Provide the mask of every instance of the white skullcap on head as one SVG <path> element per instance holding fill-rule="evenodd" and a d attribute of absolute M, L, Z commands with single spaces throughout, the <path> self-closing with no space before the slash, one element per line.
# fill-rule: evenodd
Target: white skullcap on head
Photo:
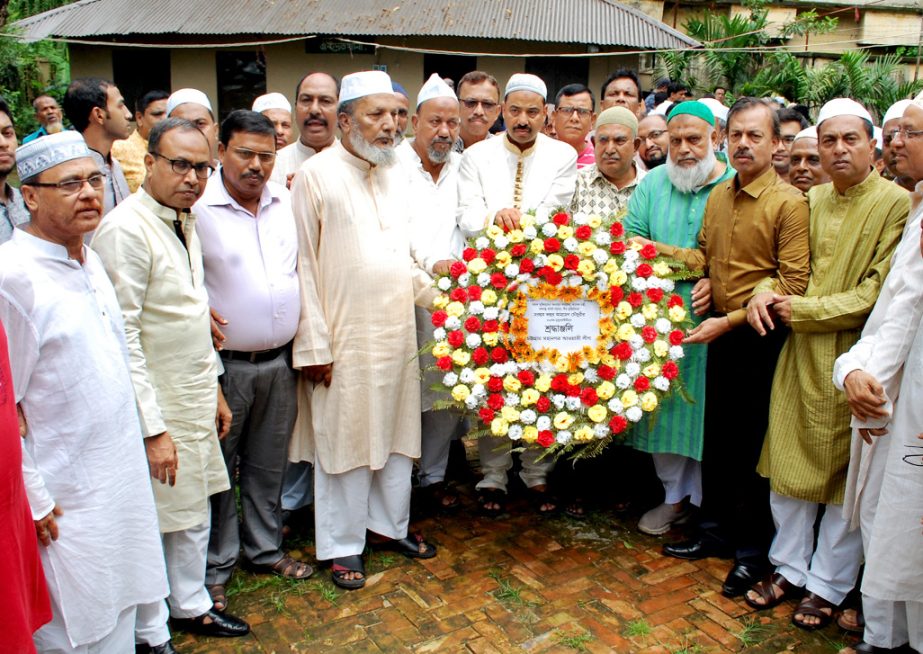
<path fill-rule="evenodd" d="M 650 113 L 652 115 L 661 115 L 666 117 L 674 103 L 672 101 L 666 100 L 655 107 Z"/>
<path fill-rule="evenodd" d="M 382 71 L 373 70 L 354 73 L 344 76 L 341 82 L 341 88 L 339 98 L 339 104 L 370 95 L 379 94 L 393 95 L 392 83 L 388 74 Z"/>
<path fill-rule="evenodd" d="M 504 97 L 515 91 L 528 91 L 533 92 L 541 96 L 543 100 L 547 100 L 547 89 L 546 85 L 542 79 L 535 75 L 523 73 L 516 73 L 511 76 L 506 86 Z"/>
<path fill-rule="evenodd" d="M 866 120 L 870 123 L 873 123 L 870 113 L 859 103 L 849 98 L 835 98 L 822 106 L 818 115 L 817 122 L 818 126 L 828 119 L 843 116 L 854 116 Z"/>
<path fill-rule="evenodd" d="M 727 122 L 727 117 L 729 112 L 729 108 L 714 98 L 703 98 L 698 100 L 698 101 L 707 106 L 711 110 L 715 117 L 725 123 Z"/>
<path fill-rule="evenodd" d="M 912 102 L 914 104 L 918 106 L 923 107 L 923 91 L 916 96 L 914 98 Z"/>
<path fill-rule="evenodd" d="M 899 119 L 902 117 L 905 110 L 912 102 L 911 100 L 905 99 L 898 101 L 889 107 L 884 116 L 882 123 L 883 125 L 891 120 Z"/>
<path fill-rule="evenodd" d="M 174 92 L 168 97 L 166 110 L 168 118 L 175 108 L 182 104 L 191 103 L 198 104 L 206 108 L 209 112 L 214 113 L 210 102 L 206 94 L 196 89 L 190 88 L 185 88 Z"/>
<path fill-rule="evenodd" d="M 883 138 L 883 130 L 877 126 L 873 126 L 873 137 L 876 141 L 876 149 L 882 149 Z"/>
<path fill-rule="evenodd" d="M 804 129 L 797 133 L 795 137 L 793 142 L 803 138 L 811 138 L 817 140 L 818 138 L 817 129 L 814 125 Z"/>
<path fill-rule="evenodd" d="M 80 132 L 72 130 L 67 130 L 35 139 L 17 148 L 15 153 L 17 172 L 20 180 L 26 180 L 62 163 L 79 158 L 88 158 L 92 155 Z"/>
<path fill-rule="evenodd" d="M 291 104 L 283 94 L 276 92 L 262 95 L 255 99 L 252 106 L 252 111 L 262 113 L 263 111 L 277 109 L 287 111 L 291 113 L 292 109 Z"/>
<path fill-rule="evenodd" d="M 421 88 L 417 97 L 417 108 L 424 102 L 436 98 L 449 98 L 457 100 L 457 96 L 450 86 L 437 73 L 433 73 Z"/>

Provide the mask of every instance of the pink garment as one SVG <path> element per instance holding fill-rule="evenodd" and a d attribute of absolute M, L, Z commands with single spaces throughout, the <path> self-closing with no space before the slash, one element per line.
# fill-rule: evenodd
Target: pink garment
<path fill-rule="evenodd" d="M 577 162 L 577 170 L 581 169 L 589 165 L 595 164 L 595 150 L 592 143 L 587 143 L 585 149 L 578 155 Z"/>

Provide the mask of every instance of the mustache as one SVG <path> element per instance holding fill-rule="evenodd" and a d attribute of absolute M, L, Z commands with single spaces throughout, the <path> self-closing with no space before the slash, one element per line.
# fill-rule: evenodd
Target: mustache
<path fill-rule="evenodd" d="M 740 148 L 734 151 L 733 157 L 737 158 L 738 157 L 745 157 L 752 158 L 752 152 L 747 148 Z"/>
<path fill-rule="evenodd" d="M 326 127 L 328 126 L 328 121 L 320 114 L 309 114 L 303 122 L 303 125 L 306 126 L 312 122 L 316 122 Z"/>
<path fill-rule="evenodd" d="M 449 137 L 442 136 L 438 136 L 433 138 L 431 142 L 433 144 L 454 144 L 454 140 Z"/>
<path fill-rule="evenodd" d="M 241 179 L 247 179 L 252 178 L 261 181 L 264 179 L 264 174 L 257 172 L 249 171 L 241 174 Z"/>

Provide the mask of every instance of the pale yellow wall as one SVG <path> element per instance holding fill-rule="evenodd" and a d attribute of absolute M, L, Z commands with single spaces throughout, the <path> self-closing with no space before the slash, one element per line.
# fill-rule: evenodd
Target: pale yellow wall
<path fill-rule="evenodd" d="M 917 45 L 920 40 L 921 29 L 923 29 L 923 16 L 906 13 L 867 11 L 862 12 L 861 23 L 862 33 L 861 42 L 865 44 L 898 46 L 896 45 Z"/>
<path fill-rule="evenodd" d="M 216 116 L 222 109 L 218 106 L 217 77 L 215 51 L 211 49 L 172 49 L 171 54 L 171 80 L 172 90 L 184 88 L 195 88 L 206 94 L 212 103 Z"/>
<path fill-rule="evenodd" d="M 69 48 L 70 60 L 70 73 L 72 79 L 84 77 L 97 77 L 109 80 L 113 80 L 112 49 L 108 47 L 71 44 Z"/>
<path fill-rule="evenodd" d="M 610 73 L 616 70 L 626 68 L 635 70 L 637 72 L 639 63 L 637 55 L 614 55 L 616 56 L 599 57 L 591 58 L 589 68 L 588 85 L 591 89 L 596 97 L 598 103 L 600 99 L 599 94 L 603 83 Z M 645 87 L 645 82 L 642 78 L 642 87 Z"/>

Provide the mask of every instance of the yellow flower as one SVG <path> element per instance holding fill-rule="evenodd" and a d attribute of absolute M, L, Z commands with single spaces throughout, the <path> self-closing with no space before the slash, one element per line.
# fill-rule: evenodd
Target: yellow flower
<path fill-rule="evenodd" d="M 506 267 L 510 263 L 512 258 L 511 254 L 507 251 L 501 251 L 496 254 L 495 260 L 496 264 L 500 267 Z"/>
<path fill-rule="evenodd" d="M 669 349 L 669 345 L 665 341 L 661 340 L 656 340 L 653 345 L 654 352 L 657 357 L 665 357 L 668 353 Z"/>
<path fill-rule="evenodd" d="M 602 223 L 602 218 L 598 215 L 594 214 L 588 217 L 587 223 L 591 228 L 595 229 L 599 228 Z"/>
<path fill-rule="evenodd" d="M 463 384 L 459 384 L 452 389 L 451 394 L 454 399 L 459 402 L 463 402 L 470 394 L 470 390 L 467 386 Z"/>
<path fill-rule="evenodd" d="M 504 406 L 501 410 L 501 416 L 506 422 L 511 423 L 519 421 L 520 416 L 520 412 L 512 406 Z"/>
<path fill-rule="evenodd" d="M 555 415 L 553 420 L 553 424 L 555 428 L 561 430 L 566 429 L 572 425 L 574 421 L 573 416 L 567 412 L 560 412 Z"/>
<path fill-rule="evenodd" d="M 603 381 L 596 389 L 598 397 L 603 400 L 608 400 L 612 398 L 615 394 L 616 388 L 612 382 L 608 381 Z"/>
<path fill-rule="evenodd" d="M 490 426 L 491 431 L 493 435 L 498 436 L 505 436 L 508 432 L 509 427 L 509 423 L 501 418 L 494 418 Z"/>
<path fill-rule="evenodd" d="M 497 297 L 496 292 L 491 289 L 483 289 L 481 296 L 481 302 L 486 306 L 493 305 L 497 301 Z"/>
<path fill-rule="evenodd" d="M 497 346 L 499 339 L 499 332 L 491 332 L 483 334 L 482 339 L 484 344 L 488 346 L 493 347 Z"/>
<path fill-rule="evenodd" d="M 660 374 L 660 365 L 656 363 L 651 363 L 642 370 L 643 374 L 647 377 L 652 379 L 656 377 Z"/>
<path fill-rule="evenodd" d="M 570 367 L 569 361 L 566 356 L 560 356 L 554 361 L 555 369 L 559 372 L 564 373 L 569 371 Z"/>
<path fill-rule="evenodd" d="M 542 239 L 535 238 L 530 244 L 530 250 L 532 254 L 541 254 L 544 250 L 544 243 Z"/>
<path fill-rule="evenodd" d="M 642 314 L 646 320 L 651 321 L 656 320 L 659 313 L 659 309 L 658 305 L 647 303 L 642 308 Z"/>
<path fill-rule="evenodd" d="M 546 392 L 550 389 L 551 379 L 550 375 L 542 374 L 537 379 L 535 383 L 535 389 L 542 393 Z"/>
<path fill-rule="evenodd" d="M 563 225 L 558 227 L 558 230 L 556 236 L 562 241 L 573 236 L 574 232 L 573 228 L 568 225 Z"/>
<path fill-rule="evenodd" d="M 475 383 L 482 384 L 486 384 L 489 380 L 491 375 L 489 369 L 483 367 L 475 369 L 474 373 Z"/>
<path fill-rule="evenodd" d="M 503 235 L 503 229 L 499 226 L 495 224 L 491 224 L 486 230 L 486 235 L 492 240 L 494 240 L 498 237 Z"/>
<path fill-rule="evenodd" d="M 620 368 L 620 362 L 613 356 L 607 352 L 600 360 L 601 363 L 613 368 L 618 369 Z"/>
<path fill-rule="evenodd" d="M 538 429 L 534 426 L 526 426 L 523 431 L 522 440 L 528 443 L 533 443 L 537 440 L 538 434 Z"/>
<path fill-rule="evenodd" d="M 597 404 L 589 408 L 587 414 L 590 419 L 591 420 L 596 423 L 599 423 L 604 421 L 607 415 L 607 411 L 605 407 L 601 405 Z"/>
<path fill-rule="evenodd" d="M 624 320 L 630 317 L 633 313 L 633 309 L 631 305 L 627 301 L 623 301 L 618 304 L 615 310 L 616 317 L 620 320 Z"/>
<path fill-rule="evenodd" d="M 634 406 L 638 403 L 638 396 L 636 392 L 632 390 L 627 390 L 622 393 L 620 400 L 624 408 L 628 408 Z"/>
<path fill-rule="evenodd" d="M 590 241 L 582 241 L 578 246 L 578 251 L 582 256 L 586 257 L 590 257 L 594 252 L 597 249 L 595 244 Z"/>
<path fill-rule="evenodd" d="M 583 373 L 576 372 L 568 376 L 568 383 L 574 385 L 578 385 L 582 383 L 584 379 Z"/>
<path fill-rule="evenodd" d="M 563 257 L 557 254 L 550 254 L 547 259 L 547 265 L 551 267 L 555 271 L 559 271 L 563 268 L 564 262 Z"/>
<path fill-rule="evenodd" d="M 626 273 L 622 270 L 618 270 L 610 276 L 610 284 L 618 286 L 622 286 L 626 283 L 628 278 Z"/>
<path fill-rule="evenodd" d="M 506 391 L 511 392 L 518 392 L 521 387 L 521 383 L 519 379 L 511 375 L 507 375 L 503 381 L 503 386 Z"/>
<path fill-rule="evenodd" d="M 611 258 L 604 264 L 603 268 L 604 272 L 610 275 L 620 270 L 619 265 L 616 259 Z"/>
<path fill-rule="evenodd" d="M 466 366 L 469 362 L 471 358 L 470 353 L 462 349 L 458 349 L 453 352 L 451 356 L 453 363 L 459 366 Z"/>
<path fill-rule="evenodd" d="M 665 277 L 671 273 L 670 267 L 665 263 L 661 261 L 656 263 L 652 266 L 654 273 L 659 277 Z"/>
<path fill-rule="evenodd" d="M 677 305 L 670 308 L 669 313 L 670 320 L 674 322 L 681 322 L 685 319 L 687 314 L 685 308 Z"/>
<path fill-rule="evenodd" d="M 487 266 L 486 262 L 480 257 L 477 257 L 468 262 L 467 268 L 468 272 L 474 275 L 477 275 L 486 270 Z"/>
<path fill-rule="evenodd" d="M 635 335 L 635 330 L 630 323 L 626 323 L 621 325 L 618 329 L 617 334 L 618 339 L 622 341 L 628 341 L 631 337 Z"/>
<path fill-rule="evenodd" d="M 540 393 L 536 390 L 531 388 L 523 391 L 521 395 L 521 406 L 530 406 L 536 403 L 540 397 Z"/>
<path fill-rule="evenodd" d="M 646 412 L 650 412 L 654 410 L 658 405 L 658 400 L 656 395 L 652 392 L 647 392 L 642 395 L 641 400 L 641 406 L 642 410 Z"/>
<path fill-rule="evenodd" d="M 448 341 L 438 341 L 434 346 L 432 350 L 432 355 L 436 358 L 440 358 L 446 356 L 451 352 L 451 348 L 447 342 Z"/>
<path fill-rule="evenodd" d="M 514 229 L 506 235 L 510 243 L 521 243 L 524 239 L 524 235 L 521 229 Z M 525 223 L 524 217 L 522 217 L 520 221 L 521 228 L 527 226 Z"/>
<path fill-rule="evenodd" d="M 450 300 L 448 296 L 444 295 L 438 295 L 433 302 L 434 308 L 439 309 L 444 309 L 448 305 Z"/>
<path fill-rule="evenodd" d="M 581 260 L 578 265 L 577 272 L 582 276 L 587 279 L 592 278 L 595 273 L 596 267 L 592 260 Z"/>
<path fill-rule="evenodd" d="M 451 316 L 459 317 L 464 313 L 465 309 L 462 303 L 457 301 L 453 301 L 445 309 L 447 314 Z"/>
<path fill-rule="evenodd" d="M 594 439 L 594 435 L 593 430 L 588 426 L 583 426 L 576 430 L 574 434 L 574 439 L 578 442 L 588 442 Z"/>
<path fill-rule="evenodd" d="M 587 356 L 587 362 L 594 365 L 598 364 L 600 360 L 600 355 L 599 350 L 594 348 L 590 350 L 590 352 Z"/>

